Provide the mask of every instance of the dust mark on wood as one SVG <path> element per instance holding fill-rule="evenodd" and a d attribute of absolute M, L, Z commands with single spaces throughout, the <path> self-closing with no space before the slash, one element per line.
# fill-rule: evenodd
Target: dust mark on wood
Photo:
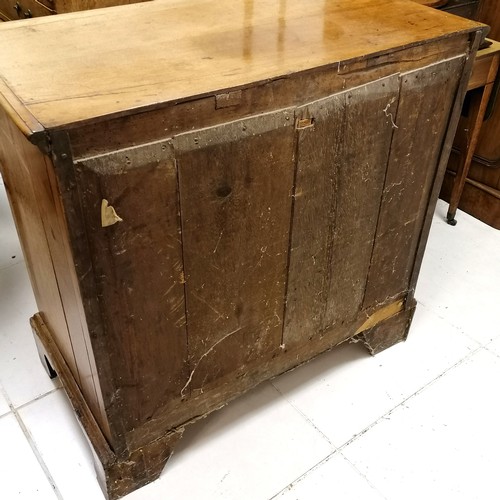
<path fill-rule="evenodd" d="M 213 251 L 214 255 L 215 254 L 220 243 L 221 239 L 223 235 L 224 230 L 222 230 L 219 237 L 216 245 Z"/>
<path fill-rule="evenodd" d="M 395 124 L 394 120 L 393 115 L 389 110 L 390 106 L 394 103 L 394 99 L 392 99 L 386 106 L 383 111 L 386 117 L 390 118 L 392 126 L 394 129 L 398 129 L 399 127 Z"/>
<path fill-rule="evenodd" d="M 222 342 L 227 338 L 236 333 L 240 331 L 242 328 L 241 326 L 236 329 L 228 333 L 212 345 L 206 352 L 201 355 L 190 374 L 190 375 L 186 383 L 180 392 L 181 398 L 183 398 L 186 390 L 190 384 L 192 380 L 194 374 L 202 360 L 207 356 Z"/>

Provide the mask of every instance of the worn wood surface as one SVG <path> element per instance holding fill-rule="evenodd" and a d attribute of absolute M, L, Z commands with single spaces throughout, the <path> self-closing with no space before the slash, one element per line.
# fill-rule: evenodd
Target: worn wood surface
<path fill-rule="evenodd" d="M 97 461 L 96 466 L 99 481 L 103 483 L 103 488 L 108 494 L 110 499 L 117 499 L 142 486 L 149 483 L 157 478 L 163 470 L 165 464 L 173 452 L 173 448 L 178 440 L 183 436 L 183 427 L 165 434 L 147 445 L 135 450 L 131 450 L 124 459 L 116 455 L 110 446 L 88 405 L 62 354 L 59 350 L 48 327 L 38 312 L 30 321 L 35 336 L 51 364 L 56 371 L 80 423 L 84 430 L 92 446 Z"/>
<path fill-rule="evenodd" d="M 353 320 L 342 325 L 337 325 L 324 331 L 322 335 L 315 337 L 314 341 L 307 341 L 302 344 L 283 349 L 279 348 L 269 353 L 269 358 L 266 363 L 259 360 L 247 364 L 245 372 L 236 378 L 232 373 L 218 380 L 218 384 L 208 387 L 206 391 L 194 393 L 191 398 L 180 404 L 174 403 L 166 406 L 157 413 L 155 421 L 148 422 L 144 425 L 133 430 L 127 436 L 127 441 L 130 448 L 134 449 L 158 438 L 165 429 L 172 429 L 192 423 L 198 419 L 203 417 L 262 382 L 304 363 L 323 352 L 360 333 L 367 328 L 371 328 L 404 309 L 404 298 L 379 308 L 363 311 Z"/>
<path fill-rule="evenodd" d="M 360 86 L 397 73 L 410 71 L 417 68 L 453 57 L 466 51 L 469 43 L 467 34 L 439 41 L 439 42 L 401 49 L 396 52 L 358 61 L 337 64 L 332 67 L 320 68 L 304 73 L 274 80 L 241 89 L 241 97 L 229 107 L 217 107 L 218 94 L 161 108 L 147 113 L 140 113 L 92 123 L 69 131 L 73 153 L 77 158 L 105 153 L 110 150 L 120 149 L 161 139 L 195 129 L 208 127 L 276 109 L 282 109 L 293 106 L 300 106 L 305 103 L 320 99 L 349 88 Z"/>
<path fill-rule="evenodd" d="M 471 41 L 470 48 L 466 54 L 464 67 L 459 79 L 451 111 L 448 118 L 447 128 L 446 133 L 442 141 L 434 178 L 427 205 L 425 209 L 425 213 L 417 247 L 416 255 L 413 264 L 409 287 L 410 297 L 414 294 L 430 230 L 437 201 L 451 151 L 454 137 L 459 120 L 464 99 L 467 91 L 468 83 L 472 70 L 475 57 L 484 37 L 482 32 L 478 32 L 471 36 Z"/>
<path fill-rule="evenodd" d="M 375 355 L 399 342 L 406 341 L 417 303 L 413 300 L 405 308 L 405 309 L 390 317 L 386 320 L 367 330 L 360 334 L 358 338 L 365 344 L 371 354 Z"/>
<path fill-rule="evenodd" d="M 178 397 L 188 377 L 183 264 L 176 172 L 171 144 L 163 142 L 113 153 L 76 163 L 76 172 L 96 283 L 98 299 L 107 339 L 107 348 L 116 386 L 109 405 L 127 409 L 121 419 L 125 428 L 129 429 L 151 419 L 158 405 Z M 106 199 L 122 220 L 106 227 L 102 226 L 101 205 Z"/>
<path fill-rule="evenodd" d="M 285 345 L 301 343 L 337 323 L 354 318 L 361 309 L 372 248 L 393 128 L 388 109 L 395 115 L 399 91 L 399 81 L 396 75 L 321 100 L 297 109 L 296 116 L 298 137 L 297 154 L 297 171 L 295 185 L 290 262 L 285 327 L 283 341 Z"/>
<path fill-rule="evenodd" d="M 153 108 L 164 102 L 173 102 L 245 86 L 252 82 L 260 82 L 348 60 L 365 60 L 367 55 L 382 55 L 432 39 L 439 39 L 479 29 L 476 22 L 447 15 L 406 0 L 387 0 L 382 10 L 378 0 L 357 0 L 355 10 L 351 0 L 314 1 L 290 0 L 282 14 L 276 13 L 276 4 L 263 0 L 255 0 L 252 10 L 244 8 L 248 2 L 179 0 L 174 2 L 150 2 L 69 14 L 62 19 L 57 15 L 21 23 L 5 23 L 0 26 L 0 77 L 32 115 L 46 128 L 57 127 L 93 120 L 97 117 L 130 113 L 139 108 Z M 176 47 L 166 53 L 161 47 Z M 193 16 L 193 8 L 204 16 Z M 80 40 L 92 40 L 82 45 Z M 67 47 L 79 47 L 76 52 Z M 127 57 L 117 57 L 118 51 Z M 131 37 L 129 33 L 144 34 Z M 15 65 L 8 63 L 13 59 L 17 61 Z"/>
<path fill-rule="evenodd" d="M 397 113 L 394 118 L 396 127 L 392 142 L 375 242 L 364 300 L 365 307 L 386 301 L 397 294 L 402 288 L 408 286 L 416 251 L 435 174 L 435 167 L 439 157 L 442 141 L 447 130 L 449 114 L 454 101 L 458 80 L 464 66 L 464 56 L 453 59 L 401 75 L 401 93 Z"/>
<path fill-rule="evenodd" d="M 281 343 L 290 220 L 291 195 L 294 169 L 294 139 L 293 112 L 278 112 L 177 136 L 174 140 L 178 169 L 185 271 L 190 377 L 182 391 L 182 397 L 194 390 L 202 390 L 218 379 L 233 372 L 235 377 L 244 372 L 248 362 L 267 358 Z"/>

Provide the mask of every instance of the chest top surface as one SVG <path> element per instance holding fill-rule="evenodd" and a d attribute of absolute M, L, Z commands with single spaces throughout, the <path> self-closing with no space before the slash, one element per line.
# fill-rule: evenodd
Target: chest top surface
<path fill-rule="evenodd" d="M 106 116 L 116 116 L 154 107 L 166 102 L 176 102 L 316 68 L 390 52 L 397 49 L 480 29 L 478 23 L 439 12 L 406 0 L 279 0 L 218 0 L 160 0 L 144 3 L 3 24 L 0 28 L 0 99 L 10 114 L 26 125 L 25 134 L 87 122 Z"/>

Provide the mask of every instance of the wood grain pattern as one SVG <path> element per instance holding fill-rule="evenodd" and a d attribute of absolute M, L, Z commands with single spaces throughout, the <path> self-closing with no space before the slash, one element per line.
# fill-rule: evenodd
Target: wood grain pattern
<path fill-rule="evenodd" d="M 500 107 L 497 102 L 493 115 L 483 124 L 476 149 L 476 155 L 487 160 L 491 164 L 495 164 L 496 168 L 500 166 L 500 141 L 497 139 L 500 135 Z M 484 0 L 481 4 L 479 19 L 491 26 L 491 30 L 489 36 L 496 41 L 496 49 L 500 40 L 500 21 L 499 10 L 500 6 L 497 0 Z M 500 174 L 497 175 L 498 183 L 497 187 L 500 188 Z"/>
<path fill-rule="evenodd" d="M 399 78 L 395 75 L 307 105 L 297 110 L 298 130 L 298 161 L 293 219 L 291 251 L 284 339 L 284 345 L 302 342 L 338 322 L 347 321 L 359 312 L 363 299 L 393 128 L 391 118 L 396 113 L 399 88 Z M 310 119 L 310 126 L 299 128 L 302 119 Z"/>
<path fill-rule="evenodd" d="M 196 389 L 204 389 L 218 379 L 234 372 L 234 377 L 245 371 L 245 366 L 252 360 L 267 358 L 281 343 L 294 163 L 294 139 L 293 114 L 286 110 L 174 137 L 178 167 L 185 269 L 190 377 L 182 392 L 183 396 Z"/>
<path fill-rule="evenodd" d="M 167 400 L 178 397 L 187 379 L 186 352 L 187 347 L 179 209 L 177 198 L 177 178 L 170 143 L 155 143 L 94 158 L 76 164 L 89 241 L 94 256 L 93 267 L 101 310 L 108 340 L 108 352 L 115 376 L 116 390 L 111 402 L 124 410 L 124 428 L 129 429 L 152 418 L 157 408 Z M 123 221 L 108 227 L 101 226 L 101 201 L 107 199 Z"/>
<path fill-rule="evenodd" d="M 244 6 L 249 2 L 176 0 L 172 2 L 149 2 L 106 9 L 99 9 L 66 15 L 63 20 L 57 16 L 34 19 L 17 27 L 10 22 L 0 26 L 0 76 L 36 118 L 47 128 L 83 122 L 110 115 L 130 114 L 132 110 L 152 108 L 161 103 L 172 102 L 247 86 L 251 82 L 262 82 L 318 67 L 351 60 L 365 60 L 367 55 L 382 55 L 432 39 L 446 38 L 455 34 L 478 30 L 478 23 L 444 14 L 405 0 L 387 0 L 382 10 L 378 0 L 357 0 L 355 10 L 351 0 L 310 1 L 290 0 L 281 16 L 275 10 L 276 4 L 263 0 L 255 0 L 251 17 Z M 192 16 L 193 8 L 204 16 Z M 77 52 L 66 47 L 79 47 Z M 116 57 L 125 52 L 128 57 Z M 144 34 L 131 37 L 129 33 Z M 82 45 L 81 40 L 92 41 Z M 346 32 L 357 36 L 345 36 Z"/>
<path fill-rule="evenodd" d="M 409 285 L 412 267 L 435 174 L 435 169 L 441 150 L 441 146 L 448 124 L 448 118 L 456 93 L 458 78 L 463 69 L 465 57 L 459 57 L 401 75 L 401 92 L 397 116 L 395 120 L 397 128 L 394 133 L 383 196 L 377 232 L 364 301 L 365 307 L 389 301 Z"/>
<path fill-rule="evenodd" d="M 442 141 L 434 178 L 423 220 L 422 228 L 420 234 L 410 280 L 409 287 L 409 299 L 413 297 L 425 250 L 441 185 L 445 174 L 446 167 L 452 147 L 454 136 L 457 128 L 473 65 L 479 47 L 483 40 L 484 33 L 478 32 L 470 36 L 470 46 L 465 55 L 465 59 L 463 69 L 458 80 L 455 95 L 447 122 L 447 129 L 444 137 Z"/>
<path fill-rule="evenodd" d="M 165 429 L 175 429 L 192 423 L 220 407 L 220 401 L 228 402 L 264 381 L 304 363 L 363 331 L 367 328 L 372 328 L 383 322 L 403 309 L 402 301 L 397 301 L 382 307 L 364 311 L 358 314 L 355 319 L 325 330 L 321 336 L 316 336 L 313 341 L 309 341 L 283 349 L 279 348 L 269 354 L 268 358 L 264 363 L 261 358 L 253 361 L 247 365 L 241 375 L 237 377 L 232 373 L 220 379 L 216 385 L 207 386 L 203 392 L 197 391 L 181 404 L 173 404 L 165 407 L 158 413 L 155 421 L 149 421 L 144 425 L 133 430 L 126 436 L 130 447 L 134 449 L 157 439 Z"/>
<path fill-rule="evenodd" d="M 333 67 L 323 67 L 290 77 L 271 80 L 259 85 L 249 86 L 241 90 L 241 99 L 238 105 L 225 108 L 217 108 L 216 96 L 208 96 L 164 107 L 145 113 L 138 113 L 103 121 L 93 122 L 69 131 L 74 157 L 94 156 L 110 150 L 117 150 L 179 134 L 198 128 L 208 127 L 276 109 L 282 109 L 292 106 L 299 106 L 305 103 L 320 99 L 349 88 L 362 85 L 401 72 L 405 72 L 464 53 L 469 45 L 468 36 L 463 34 L 439 42 L 411 47 L 399 50 L 395 53 L 379 56 L 361 61 L 338 64 Z"/>
<path fill-rule="evenodd" d="M 407 304 L 406 308 L 370 329 L 362 333 L 359 337 L 369 350 L 373 356 L 392 346 L 399 342 L 406 340 L 416 307 L 416 302 L 413 300 L 411 304 Z"/>

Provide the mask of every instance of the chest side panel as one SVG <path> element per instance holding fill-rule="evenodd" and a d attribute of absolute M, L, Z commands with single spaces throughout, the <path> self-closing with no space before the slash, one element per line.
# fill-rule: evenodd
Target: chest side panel
<path fill-rule="evenodd" d="M 38 308 L 46 323 L 53 333 L 54 338 L 95 417 L 99 422 L 104 433 L 109 436 L 107 420 L 101 398 L 101 393 L 94 356 L 81 303 L 68 236 L 68 229 L 60 198 L 60 189 L 55 178 L 52 161 L 27 140 L 0 109 L 0 168 L 7 190 Z"/>

